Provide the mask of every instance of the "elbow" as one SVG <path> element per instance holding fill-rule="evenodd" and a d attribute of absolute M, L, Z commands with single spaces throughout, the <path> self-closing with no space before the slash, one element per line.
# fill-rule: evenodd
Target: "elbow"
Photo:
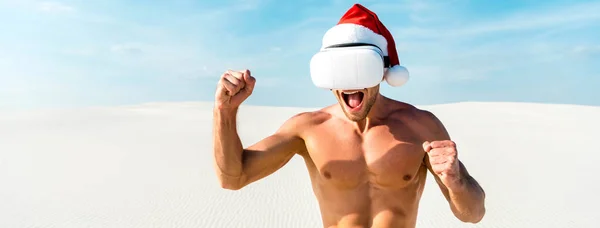
<path fill-rule="evenodd" d="M 474 217 L 476 216 L 474 216 L 467 219 L 461 219 L 461 221 L 465 223 L 478 224 L 483 219 L 483 215 L 481 216 Z"/>
<path fill-rule="evenodd" d="M 475 219 L 471 222 L 475 224 L 481 222 L 483 219 L 485 215 L 486 211 L 485 207 L 481 206 L 483 207 L 479 210 L 479 212 L 475 218 Z"/>
<path fill-rule="evenodd" d="M 238 184 L 226 181 L 221 180 L 220 183 L 221 188 L 223 189 L 236 191 L 241 189 L 242 187 Z"/>
<path fill-rule="evenodd" d="M 218 165 L 215 165 L 215 170 L 219 185 L 222 189 L 233 190 L 239 190 L 243 187 L 242 180 L 242 175 L 237 174 L 237 175 L 228 174 L 224 172 L 223 171 Z"/>
<path fill-rule="evenodd" d="M 241 189 L 246 185 L 242 184 L 242 179 L 244 178 L 239 177 L 235 177 L 224 175 L 220 175 L 219 180 L 220 187 L 223 189 L 236 191 Z"/>
<path fill-rule="evenodd" d="M 480 223 L 483 219 L 486 213 L 485 200 L 485 194 L 482 192 L 477 199 L 474 199 L 465 204 L 460 207 L 462 209 L 458 210 L 455 206 L 453 209 L 455 216 L 461 221 L 465 223 L 469 223 L 474 224 Z"/>
<path fill-rule="evenodd" d="M 467 223 L 476 224 L 482 221 L 484 217 L 486 211 L 484 207 L 480 208 L 482 209 L 476 211 L 476 212 L 465 214 L 464 214 L 461 216 L 457 216 L 462 222 Z"/>

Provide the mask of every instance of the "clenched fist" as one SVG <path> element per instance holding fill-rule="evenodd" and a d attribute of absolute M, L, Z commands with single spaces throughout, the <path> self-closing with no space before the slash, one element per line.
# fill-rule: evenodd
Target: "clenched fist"
<path fill-rule="evenodd" d="M 228 70 L 221 77 L 218 83 L 215 96 L 215 106 L 221 109 L 236 108 L 240 106 L 242 102 L 248 98 L 252 93 L 256 81 L 254 77 L 252 77 L 249 70 L 241 71 L 233 71 Z"/>
<path fill-rule="evenodd" d="M 457 157 L 457 152 L 456 145 L 453 141 L 449 140 L 442 141 L 424 142 L 423 147 L 429 159 L 433 173 L 439 177 L 441 181 L 447 188 L 452 189 L 459 189 L 461 186 L 461 181 L 462 177 L 461 175 L 459 161 Z"/>

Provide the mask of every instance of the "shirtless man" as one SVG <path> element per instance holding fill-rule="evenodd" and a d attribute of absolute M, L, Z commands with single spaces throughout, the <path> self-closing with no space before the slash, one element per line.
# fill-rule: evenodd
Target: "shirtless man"
<path fill-rule="evenodd" d="M 295 155 L 303 157 L 310 175 L 313 191 L 319 203 L 323 226 L 328 228 L 363 227 L 376 227 L 415 228 L 419 203 L 428 171 L 432 174 L 449 204 L 450 209 L 460 221 L 477 224 L 485 214 L 484 198 L 485 193 L 458 158 L 456 144 L 452 141 L 442 123 L 432 113 L 384 96 L 379 92 L 380 84 L 360 89 L 330 89 L 339 103 L 313 112 L 300 113 L 290 118 L 273 134 L 244 149 L 236 130 L 236 116 L 238 108 L 252 93 L 256 80 L 249 71 L 225 71 L 218 84 L 214 112 L 214 145 L 215 169 L 222 187 L 226 189 L 238 190 L 273 173 L 282 167 Z M 337 87 L 321 82 L 315 82 L 321 87 Z M 386 69 L 386 77 L 396 77 L 387 75 L 395 64 Z M 386 78 L 390 84 L 394 84 L 392 78 Z M 360 11 L 365 9 L 355 5 Z"/>

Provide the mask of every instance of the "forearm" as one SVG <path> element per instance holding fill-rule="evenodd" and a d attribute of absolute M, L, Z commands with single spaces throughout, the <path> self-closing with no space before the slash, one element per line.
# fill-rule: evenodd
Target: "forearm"
<path fill-rule="evenodd" d="M 475 223 L 479 222 L 483 217 L 485 213 L 485 193 L 481 187 L 474 178 L 467 174 L 461 178 L 461 184 L 455 189 L 448 189 L 449 193 L 450 200 L 453 206 L 453 212 L 461 221 Z"/>
<path fill-rule="evenodd" d="M 243 147 L 237 131 L 236 122 L 237 109 L 224 109 L 214 108 L 213 137 L 214 157 L 215 159 L 216 171 L 223 187 L 228 188 L 236 188 L 242 173 L 243 168 L 242 163 L 242 159 Z"/>

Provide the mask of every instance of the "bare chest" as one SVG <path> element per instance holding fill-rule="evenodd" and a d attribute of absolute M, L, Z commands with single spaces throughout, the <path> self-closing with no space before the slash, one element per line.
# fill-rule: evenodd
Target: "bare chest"
<path fill-rule="evenodd" d="M 312 135 L 305 139 L 308 151 L 317 172 L 314 172 L 315 178 L 321 184 L 342 188 L 354 188 L 366 184 L 370 184 L 381 188 L 398 189 L 403 188 L 417 181 L 420 168 L 422 168 L 425 153 L 422 148 L 420 140 L 409 132 L 402 133 L 398 132 L 391 132 L 386 129 L 375 129 L 368 134 L 360 135 L 353 133 L 339 133 L 327 132 Z"/>

